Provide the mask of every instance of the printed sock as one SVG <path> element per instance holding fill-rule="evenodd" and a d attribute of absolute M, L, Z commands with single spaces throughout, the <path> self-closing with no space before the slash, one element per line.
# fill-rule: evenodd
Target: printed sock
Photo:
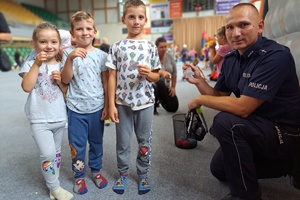
<path fill-rule="evenodd" d="M 69 200 L 73 198 L 73 194 L 66 190 L 60 187 L 59 188 L 55 190 L 50 192 L 50 198 L 53 197 L 54 199 L 61 200 Z M 52 197 L 51 195 L 52 193 Z"/>
<path fill-rule="evenodd" d="M 145 176 L 140 176 L 139 179 L 138 194 L 141 195 L 148 193 L 151 189 L 150 180 L 147 176 L 143 175 Z"/>
<path fill-rule="evenodd" d="M 108 184 L 107 178 L 106 180 L 100 173 L 94 173 L 93 176 L 93 180 L 97 187 L 101 189 L 107 186 Z"/>
<path fill-rule="evenodd" d="M 73 191 L 78 194 L 84 194 L 88 192 L 85 182 L 85 179 L 83 178 L 80 178 L 76 179 L 74 184 Z"/>
<path fill-rule="evenodd" d="M 113 191 L 118 194 L 123 194 L 125 190 L 128 176 L 127 174 L 122 174 L 124 175 L 120 175 L 118 179 L 115 183 L 113 187 Z"/>

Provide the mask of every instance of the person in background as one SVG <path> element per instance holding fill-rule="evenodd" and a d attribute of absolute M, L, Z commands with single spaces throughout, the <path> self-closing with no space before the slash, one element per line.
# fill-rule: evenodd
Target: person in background
<path fill-rule="evenodd" d="M 18 49 L 17 48 L 14 54 L 14 59 L 16 63 L 15 65 L 15 69 L 18 67 L 22 66 L 21 65 L 20 57 L 21 57 L 20 53 Z"/>
<path fill-rule="evenodd" d="M 155 43 L 157 47 L 158 51 L 158 54 L 162 67 L 159 71 L 160 77 L 159 81 L 155 83 L 154 82 L 155 94 L 155 99 L 154 114 L 158 116 L 157 108 L 160 103 L 164 109 L 169 112 L 175 112 L 177 111 L 179 106 L 178 99 L 176 95 L 177 70 L 176 62 L 175 61 L 173 56 L 168 53 L 167 52 L 167 42 L 165 38 L 161 37 L 160 37 L 158 38 L 157 38 Z"/>
<path fill-rule="evenodd" d="M 264 23 L 260 18 L 257 8 L 252 3 L 241 3 L 234 6 L 226 17 L 225 31 L 227 40 L 234 50 L 227 55 L 223 63 L 221 72 L 214 87 L 212 87 L 200 76 L 198 71 L 191 65 L 183 66 L 184 71 L 190 66 L 194 72 L 194 78 L 188 78 L 189 82 L 196 85 L 201 95 L 191 100 L 188 104 L 188 109 L 193 109 L 203 105 L 220 111 L 215 117 L 210 131 L 217 139 L 220 145 L 212 159 L 210 167 L 212 173 L 219 181 L 228 181 L 231 193 L 221 200 L 261 200 L 261 190 L 258 179 L 275 178 L 289 175 L 292 179 L 292 183 L 295 188 L 300 189 L 300 118 L 295 116 L 300 116 L 300 95 L 299 82 L 296 72 L 295 62 L 289 48 L 274 41 L 261 36 L 264 28 Z"/>
<path fill-rule="evenodd" d="M 190 62 L 193 62 L 195 58 L 195 54 L 197 54 L 197 53 L 194 48 L 191 48 L 190 52 L 189 50 L 189 58 Z"/>
<path fill-rule="evenodd" d="M 225 26 L 222 26 L 222 27 L 218 29 L 216 36 L 217 43 L 219 44 L 219 47 L 217 51 L 216 50 L 216 42 L 213 42 L 209 47 L 211 60 L 214 65 L 216 65 L 217 73 L 217 77 L 220 73 L 221 69 L 224 59 L 225 55 L 229 53 L 232 49 L 232 48 L 229 44 L 226 38 L 225 31 Z"/>
<path fill-rule="evenodd" d="M 206 43 L 203 49 L 204 61 L 204 68 L 202 69 L 207 69 L 209 67 L 210 59 L 209 48 L 207 44 Z"/>
<path fill-rule="evenodd" d="M 6 20 L 2 12 L 0 12 L 0 42 L 10 42 L 12 39 L 11 31 L 10 30 Z"/>
<path fill-rule="evenodd" d="M 40 153 L 40 167 L 47 186 L 50 191 L 50 199 L 68 200 L 73 198 L 73 194 L 60 187 L 59 174 L 61 159 L 61 145 L 67 119 L 66 107 L 63 95 L 67 90 L 67 85 L 61 82 L 60 70 L 61 64 L 55 58 L 59 51 L 60 39 L 59 33 L 55 26 L 47 22 L 43 22 L 34 29 L 32 39 L 35 50 L 37 54 L 35 60 L 26 61 L 19 74 L 23 78 L 22 83 L 22 89 L 29 94 L 25 106 L 25 112 L 31 126 L 32 134 Z"/>
<path fill-rule="evenodd" d="M 71 32 L 66 30 L 60 29 L 59 28 L 60 38 L 61 36 L 61 41 L 60 50 L 64 51 L 67 47 L 68 48 L 72 46 L 75 46 L 76 44 L 75 38 L 69 33 Z"/>
<path fill-rule="evenodd" d="M 180 52 L 180 56 L 183 63 L 184 64 L 185 64 L 188 58 L 188 55 L 189 51 L 186 44 L 183 44 L 183 47 L 181 51 Z"/>
<path fill-rule="evenodd" d="M 202 76 L 202 78 L 206 79 L 206 78 L 202 70 L 201 71 L 200 63 L 201 65 L 200 60 L 196 52 L 195 57 L 195 58 L 191 64 L 195 67 L 198 68 L 199 71 L 201 76 Z"/>
<path fill-rule="evenodd" d="M 103 37 L 102 42 L 100 46 L 100 49 L 105 52 L 108 53 L 109 51 L 110 45 L 108 43 L 108 39 L 105 37 Z"/>
<path fill-rule="evenodd" d="M 101 189 L 107 186 L 108 182 L 100 172 L 102 168 L 104 121 L 108 116 L 108 105 L 107 92 L 108 72 L 105 63 L 107 54 L 102 51 L 92 45 L 93 40 L 97 31 L 94 24 L 94 18 L 88 13 L 83 11 L 79 11 L 71 16 L 71 35 L 75 38 L 76 46 L 72 46 L 64 50 L 62 61 L 63 67 L 61 72 L 62 82 L 69 85 L 66 101 L 68 116 L 68 134 L 69 144 L 71 149 L 72 167 L 75 179 L 74 184 L 73 191 L 78 194 L 85 194 L 88 190 L 85 181 L 85 177 L 87 165 L 85 161 L 86 155 L 87 141 L 89 144 L 88 158 L 89 160 L 88 165 L 92 173 L 92 178 L 96 186 Z"/>
<path fill-rule="evenodd" d="M 113 191 L 118 194 L 123 194 L 125 190 L 128 177 L 131 149 L 131 137 L 134 131 L 137 138 L 138 148 L 136 162 L 137 173 L 139 178 L 138 189 L 138 194 L 142 195 L 148 193 L 151 189 L 151 183 L 148 174 L 150 170 L 151 161 L 152 127 L 154 105 L 155 101 L 153 83 L 159 81 L 159 69 L 161 68 L 156 46 L 153 42 L 148 41 L 142 38 L 142 30 L 147 21 L 146 12 L 146 5 L 141 0 L 128 0 L 124 5 L 124 9 L 122 19 L 123 24 L 125 24 L 128 30 L 128 34 L 126 39 L 115 42 L 111 47 L 107 59 L 106 65 L 110 68 L 109 73 L 109 112 L 111 120 L 116 123 L 116 136 L 117 164 L 119 176 L 113 187 Z"/>

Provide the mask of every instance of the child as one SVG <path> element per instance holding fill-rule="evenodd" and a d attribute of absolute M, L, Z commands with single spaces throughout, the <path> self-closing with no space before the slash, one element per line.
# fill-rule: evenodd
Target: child
<path fill-rule="evenodd" d="M 29 93 L 25 108 L 26 115 L 29 120 L 32 132 L 32 135 L 39 149 L 40 154 L 41 168 L 46 184 L 50 191 L 50 198 L 64 200 L 68 200 L 73 198 L 74 195 L 60 187 L 59 176 L 59 171 L 61 159 L 61 144 L 67 119 L 66 112 L 66 106 L 64 100 L 62 91 L 66 92 L 68 86 L 61 82 L 60 71 L 60 64 L 55 58 L 59 51 L 60 43 L 60 38 L 59 33 L 55 26 L 47 22 L 43 22 L 34 29 L 32 38 L 34 47 L 37 54 L 35 60 L 25 62 L 24 65 L 19 74 L 23 78 L 22 85 L 23 90 Z"/>
<path fill-rule="evenodd" d="M 145 4 L 139 0 L 128 0 L 124 5 L 124 9 L 122 19 L 123 24 L 127 25 L 128 33 L 127 38 L 113 44 L 108 55 L 108 60 L 107 65 L 110 69 L 109 74 L 109 108 L 111 120 L 116 123 L 117 151 L 117 162 L 119 177 L 113 187 L 113 191 L 119 194 L 123 194 L 125 189 L 128 176 L 128 172 L 130 159 L 130 143 L 133 130 L 135 131 L 139 147 L 137 158 L 137 173 L 139 176 L 139 183 L 138 194 L 144 194 L 150 191 L 150 181 L 148 177 L 148 173 L 150 169 L 150 164 L 152 133 L 152 124 L 155 98 L 154 97 L 154 89 L 151 82 L 155 82 L 159 80 L 158 70 L 161 68 L 157 50 L 154 43 L 142 39 L 141 32 L 147 21 Z"/>
<path fill-rule="evenodd" d="M 202 76 L 203 79 L 207 79 L 206 78 L 203 72 L 200 67 L 200 60 L 196 52 L 195 56 L 194 61 L 193 59 L 192 65 L 196 67 L 199 71 L 201 76 Z"/>
<path fill-rule="evenodd" d="M 76 46 L 65 49 L 62 61 L 64 65 L 61 73 L 63 82 L 69 85 L 66 99 L 68 115 L 68 134 L 72 160 L 72 168 L 75 180 L 73 190 L 75 193 L 84 194 L 88 191 L 85 182 L 86 165 L 85 160 L 87 142 L 89 142 L 89 160 L 88 164 L 93 175 L 93 180 L 98 188 L 102 189 L 107 186 L 108 182 L 100 173 L 102 167 L 103 145 L 104 119 L 108 116 L 107 95 L 104 95 L 107 91 L 108 72 L 105 66 L 106 54 L 98 48 L 94 48 L 92 44 L 94 38 L 97 31 L 94 25 L 94 19 L 89 13 L 82 11 L 77 11 L 71 18 L 71 35 L 76 39 Z"/>

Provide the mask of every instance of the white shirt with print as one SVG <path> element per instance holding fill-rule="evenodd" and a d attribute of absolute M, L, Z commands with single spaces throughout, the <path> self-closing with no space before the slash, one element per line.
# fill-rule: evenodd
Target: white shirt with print
<path fill-rule="evenodd" d="M 136 40 L 126 39 L 117 42 L 113 44 L 107 58 L 107 62 L 106 64 L 108 67 L 117 71 L 116 103 L 122 105 L 126 105 L 130 106 L 132 110 L 139 110 L 153 105 L 155 100 L 153 84 L 145 78 L 139 75 L 137 67 L 136 68 L 137 63 L 145 65 L 149 67 L 151 71 L 156 70 L 161 68 L 161 66 L 157 50 L 155 44 L 146 40 Z"/>
<path fill-rule="evenodd" d="M 83 114 L 88 113 L 93 113 L 100 110 L 104 107 L 104 90 L 102 82 L 101 74 L 103 71 L 107 71 L 107 67 L 105 65 L 107 54 L 99 49 L 95 48 L 92 52 L 88 52 L 85 58 L 77 57 L 73 59 L 73 77 L 69 85 L 67 96 L 67 107 L 71 110 L 77 113 Z M 77 47 L 70 47 L 65 50 L 63 55 L 62 62 L 63 67 L 68 55 Z"/>
<path fill-rule="evenodd" d="M 39 68 L 38 76 L 37 81 L 33 89 L 29 94 L 25 106 L 25 113 L 30 123 L 45 123 L 45 122 L 49 123 L 65 121 L 67 120 L 66 107 L 64 99 L 63 94 L 59 87 L 54 80 L 51 74 L 54 70 L 60 71 L 60 63 L 52 65 L 43 63 Z M 35 60 L 31 60 L 24 63 L 19 74 L 22 78 L 24 73 L 29 71 L 33 64 Z"/>

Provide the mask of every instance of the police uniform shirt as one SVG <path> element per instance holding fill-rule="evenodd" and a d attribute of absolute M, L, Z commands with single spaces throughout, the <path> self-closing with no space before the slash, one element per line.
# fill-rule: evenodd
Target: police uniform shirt
<path fill-rule="evenodd" d="M 222 92 L 233 92 L 237 98 L 243 95 L 264 100 L 265 102 L 255 110 L 252 114 L 266 118 L 276 123 L 294 127 L 300 127 L 300 93 L 299 84 L 296 72 L 295 63 L 290 50 L 286 47 L 264 37 L 259 37 L 257 41 L 242 55 L 239 55 L 238 51 L 234 50 L 226 55 L 215 89 Z"/>

